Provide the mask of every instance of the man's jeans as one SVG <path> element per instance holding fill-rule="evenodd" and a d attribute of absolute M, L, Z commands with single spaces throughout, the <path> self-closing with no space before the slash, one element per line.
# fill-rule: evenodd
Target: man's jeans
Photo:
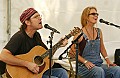
<path fill-rule="evenodd" d="M 66 70 L 62 68 L 54 68 L 52 69 L 51 70 L 51 78 L 68 78 L 68 74 Z M 48 70 L 43 74 L 42 78 L 49 78 L 49 70 Z"/>

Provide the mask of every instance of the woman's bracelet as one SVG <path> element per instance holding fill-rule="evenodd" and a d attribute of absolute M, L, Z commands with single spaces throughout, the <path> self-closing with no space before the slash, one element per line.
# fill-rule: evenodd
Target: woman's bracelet
<path fill-rule="evenodd" d="M 85 60 L 84 63 L 85 64 L 89 61 Z"/>
<path fill-rule="evenodd" d="M 107 55 L 104 59 L 106 60 L 108 57 Z"/>

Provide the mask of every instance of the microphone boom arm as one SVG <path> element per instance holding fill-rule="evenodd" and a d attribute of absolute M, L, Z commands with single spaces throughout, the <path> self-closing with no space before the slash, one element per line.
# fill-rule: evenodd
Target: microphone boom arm
<path fill-rule="evenodd" d="M 120 26 L 116 25 L 112 23 L 111 23 L 108 25 L 114 26 L 120 29 Z"/>
<path fill-rule="evenodd" d="M 104 23 L 108 25 L 114 26 L 120 29 L 120 26 L 114 24 L 109 22 L 102 19 L 99 20 L 100 23 Z"/>
<path fill-rule="evenodd" d="M 73 42 L 72 40 L 72 44 L 70 44 L 64 52 L 59 56 L 59 60 L 62 60 L 62 55 L 66 53 L 67 52 L 70 47 L 71 49 L 71 46 L 77 42 L 79 38 L 84 34 L 82 32 Z"/>

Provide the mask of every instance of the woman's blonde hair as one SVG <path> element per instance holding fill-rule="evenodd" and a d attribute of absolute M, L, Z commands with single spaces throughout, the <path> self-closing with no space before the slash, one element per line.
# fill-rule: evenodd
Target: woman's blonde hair
<path fill-rule="evenodd" d="M 92 7 L 86 7 L 83 11 L 81 17 L 81 19 L 82 29 L 85 25 L 86 27 L 88 17 L 91 9 L 95 9 L 97 11 L 96 7 L 90 6 Z"/>

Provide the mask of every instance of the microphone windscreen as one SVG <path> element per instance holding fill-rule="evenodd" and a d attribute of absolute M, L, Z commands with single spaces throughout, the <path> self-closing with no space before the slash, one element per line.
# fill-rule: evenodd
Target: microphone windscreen
<path fill-rule="evenodd" d="M 104 23 L 102 22 L 105 20 L 101 19 L 99 21 L 100 23 Z"/>
<path fill-rule="evenodd" d="M 50 25 L 46 24 L 44 26 L 45 28 L 49 28 L 47 27 Z"/>

